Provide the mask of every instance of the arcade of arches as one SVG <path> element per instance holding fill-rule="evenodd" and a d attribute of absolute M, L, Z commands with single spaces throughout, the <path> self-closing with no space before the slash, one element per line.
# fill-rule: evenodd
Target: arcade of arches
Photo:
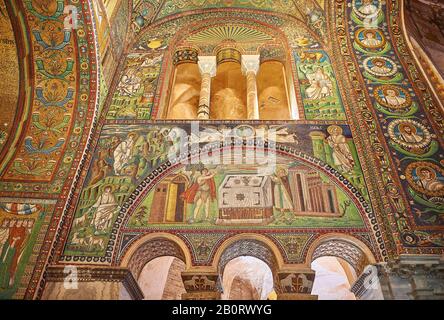
<path fill-rule="evenodd" d="M 444 24 L 444 5 L 439 1 L 411 0 L 210 0 L 0 0 L 0 299 L 193 299 L 257 300 L 392 299 L 444 299 Z"/>

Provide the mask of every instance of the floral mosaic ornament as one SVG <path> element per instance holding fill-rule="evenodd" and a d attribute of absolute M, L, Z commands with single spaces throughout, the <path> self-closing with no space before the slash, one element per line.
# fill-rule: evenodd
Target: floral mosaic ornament
<path fill-rule="evenodd" d="M 1 178 L 5 194 L 19 192 L 42 194 L 60 194 L 66 180 L 69 180 L 70 168 L 77 168 L 85 143 L 85 137 L 88 133 L 97 110 L 96 102 L 97 82 L 97 72 L 95 61 L 94 47 L 90 48 L 89 43 L 95 43 L 92 35 L 86 32 L 91 26 L 79 19 L 75 29 L 64 22 L 73 14 L 69 9 L 65 14 L 64 7 L 73 4 L 59 0 L 48 7 L 40 1 L 25 1 L 23 7 L 18 4 L 14 5 L 22 17 L 30 21 L 23 33 L 31 48 L 29 58 L 36 71 L 34 77 L 34 92 L 27 91 L 24 110 L 18 123 L 22 138 L 15 141 L 0 164 Z M 88 6 L 75 2 L 77 12 L 88 10 Z"/>

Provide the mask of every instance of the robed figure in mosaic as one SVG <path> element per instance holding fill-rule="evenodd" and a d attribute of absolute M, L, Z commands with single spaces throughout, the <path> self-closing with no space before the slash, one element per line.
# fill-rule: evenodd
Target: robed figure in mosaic
<path fill-rule="evenodd" d="M 330 135 L 327 139 L 327 142 L 333 151 L 333 158 L 334 162 L 342 171 L 346 172 L 350 172 L 354 169 L 355 162 L 349 146 L 344 135 L 343 136 L 343 131 L 341 127 L 337 126 L 331 126 L 327 129 Z"/>
<path fill-rule="evenodd" d="M 283 168 L 278 168 L 275 174 L 271 176 L 273 183 L 273 190 L 274 204 L 275 208 L 281 212 L 288 212 L 293 210 L 293 203 L 292 201 L 290 183 L 288 177 L 288 171 Z"/>
<path fill-rule="evenodd" d="M 197 219 L 202 207 L 204 210 L 205 220 L 209 220 L 210 208 L 211 201 L 216 200 L 216 187 L 214 179 L 215 173 L 210 173 L 208 169 L 204 168 L 194 182 L 182 195 L 183 198 L 187 204 L 195 204 L 195 206 L 192 219 L 189 220 L 193 223 Z"/>
<path fill-rule="evenodd" d="M 28 220 L 17 220 L 13 219 L 9 220 L 9 224 L 4 222 L 0 232 L 2 248 L 0 255 L 0 288 L 5 289 L 12 286 L 14 283 L 14 277 L 20 259 L 22 254 L 23 248 L 29 234 L 28 227 Z M 33 221 L 29 220 L 29 227 L 32 228 Z"/>
<path fill-rule="evenodd" d="M 118 207 L 117 201 L 112 191 L 112 186 L 106 186 L 102 195 L 99 196 L 95 203 L 91 208 L 90 211 L 95 210 L 93 219 L 92 224 L 96 230 L 96 233 L 105 231 L 109 228 L 111 224 L 112 218 Z"/>

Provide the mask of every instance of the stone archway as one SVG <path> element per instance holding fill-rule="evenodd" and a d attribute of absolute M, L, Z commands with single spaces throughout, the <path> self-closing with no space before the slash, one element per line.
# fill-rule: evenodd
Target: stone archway
<path fill-rule="evenodd" d="M 313 290 L 314 294 L 318 294 L 320 299 L 328 299 L 351 300 L 355 299 L 354 295 L 351 289 L 357 279 L 367 266 L 375 263 L 376 261 L 373 254 L 365 243 L 351 236 L 342 234 L 328 234 L 318 238 L 310 247 L 306 257 L 306 263 L 310 265 L 316 272 L 316 276 L 313 280 Z"/>
<path fill-rule="evenodd" d="M 120 262 L 120 266 L 125 267 L 130 271 L 142 291 L 149 290 L 148 294 L 144 291 L 145 299 L 164 300 L 178 299 L 184 291 L 181 275 L 191 264 L 191 257 L 190 253 L 181 239 L 171 234 L 154 233 L 143 236 L 132 244 L 123 257 Z M 153 281 L 159 281 L 158 285 L 162 287 L 161 292 L 152 292 L 153 286 L 148 283 Z M 153 276 L 153 272 L 158 274 Z M 176 291 L 180 291 L 179 296 Z"/>
<path fill-rule="evenodd" d="M 230 261 L 240 257 L 253 257 L 262 261 L 269 267 L 272 273 L 275 290 L 279 292 L 278 283 L 279 283 L 278 276 L 279 267 L 276 256 L 272 249 L 258 239 L 239 239 L 227 246 L 223 251 L 218 262 L 217 268 L 219 276 L 219 284 L 222 289 L 223 277 L 225 268 Z"/>
<path fill-rule="evenodd" d="M 137 282 L 144 295 L 144 300 L 180 300 L 182 295 L 185 291 L 181 275 L 185 270 L 186 267 L 184 261 L 172 256 L 163 256 L 154 259 L 147 263 L 142 269 Z"/>
<path fill-rule="evenodd" d="M 149 234 L 139 239 L 130 247 L 125 255 L 121 260 L 120 265 L 129 269 L 136 280 L 137 280 L 144 266 L 154 259 L 167 256 L 174 257 L 184 262 L 188 268 L 191 264 L 191 256 L 184 243 L 178 238 L 170 234 L 157 234 Z"/>
<path fill-rule="evenodd" d="M 242 256 L 251 256 L 263 261 L 269 266 L 273 273 L 273 278 L 277 272 L 279 268 L 276 256 L 272 249 L 271 249 L 265 244 L 259 240 L 246 238 L 237 240 L 225 247 L 218 261 L 218 265 L 217 266 L 219 274 L 223 274 L 225 268 L 229 261 Z"/>
<path fill-rule="evenodd" d="M 251 256 L 242 256 L 229 261 L 225 267 L 221 282 L 223 286 L 222 300 L 265 300 L 272 296 L 276 295 L 274 287 L 274 284 L 272 272 L 269 266 L 263 261 Z"/>
<path fill-rule="evenodd" d="M 263 235 L 253 234 L 242 234 L 228 239 L 218 248 L 213 261 L 213 268 L 217 271 L 218 277 L 219 289 L 222 289 L 221 285 L 223 282 L 223 276 L 225 268 L 230 261 L 239 257 L 253 257 L 262 261 L 270 268 L 272 274 L 274 291 L 278 294 L 278 299 L 304 299 L 311 294 L 295 295 L 299 289 L 296 288 L 296 285 L 291 284 L 291 288 L 285 287 L 285 279 L 296 280 L 301 275 L 311 275 L 312 271 L 305 265 L 285 265 L 282 255 L 278 248 L 270 239 Z"/>
<path fill-rule="evenodd" d="M 313 284 L 312 293 L 318 296 L 319 300 L 357 300 L 351 289 L 357 278 L 357 276 L 353 266 L 341 258 L 330 256 L 323 256 L 315 259 L 310 266 L 315 272 L 315 278 Z"/>

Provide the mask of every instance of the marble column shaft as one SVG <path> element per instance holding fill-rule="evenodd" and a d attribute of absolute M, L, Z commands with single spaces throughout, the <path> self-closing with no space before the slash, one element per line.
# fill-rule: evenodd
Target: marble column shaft
<path fill-rule="evenodd" d="M 244 74 L 247 78 L 247 116 L 249 120 L 257 120 L 260 118 L 259 111 L 258 98 L 257 81 L 256 77 L 259 70 L 260 62 L 260 55 L 242 55 L 242 70 Z"/>
<path fill-rule="evenodd" d="M 206 120 L 210 118 L 210 111 L 211 89 L 211 78 L 216 75 L 216 56 L 203 56 L 199 58 L 198 63 L 199 69 L 201 73 L 202 80 L 199 103 L 197 115 L 199 119 Z"/>

